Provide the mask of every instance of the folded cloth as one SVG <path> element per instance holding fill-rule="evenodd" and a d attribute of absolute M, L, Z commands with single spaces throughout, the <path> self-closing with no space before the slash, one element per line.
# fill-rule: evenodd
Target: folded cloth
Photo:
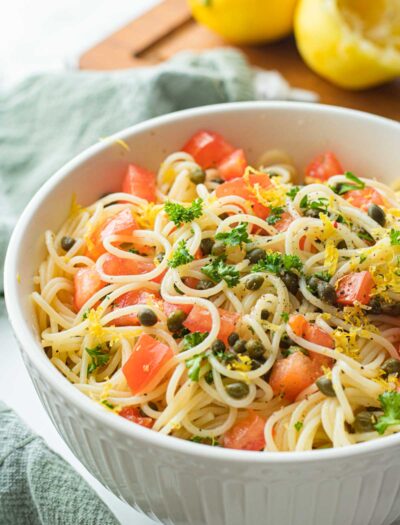
<path fill-rule="evenodd" d="M 310 92 L 292 89 L 278 73 L 252 70 L 241 53 L 232 49 L 224 48 L 199 54 L 183 52 L 164 64 L 154 67 L 108 72 L 94 72 L 70 71 L 32 76 L 0 96 L 0 273 L 2 274 L 5 253 L 10 234 L 19 215 L 31 197 L 54 172 L 74 156 L 100 139 L 141 121 L 163 114 L 192 107 L 218 103 L 250 100 L 258 98 L 280 98 L 309 99 Z"/>
<path fill-rule="evenodd" d="M 60 456 L 49 449 L 41 437 L 31 432 L 11 409 L 0 402 L 0 525 L 100 525 L 117 525 L 118 521 L 98 496 L 80 476 Z"/>

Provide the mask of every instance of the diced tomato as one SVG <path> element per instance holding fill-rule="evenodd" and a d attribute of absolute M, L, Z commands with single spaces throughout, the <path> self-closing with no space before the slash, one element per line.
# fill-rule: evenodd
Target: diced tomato
<path fill-rule="evenodd" d="M 299 246 L 300 250 L 304 251 L 305 249 L 305 244 L 307 239 L 306 236 L 303 236 L 299 241 Z M 317 251 L 317 250 L 314 245 L 311 245 L 310 249 L 310 253 L 316 253 Z"/>
<path fill-rule="evenodd" d="M 369 304 L 371 297 L 371 292 L 374 285 L 373 277 L 369 271 L 364 271 L 360 272 L 357 272 L 346 275 L 338 281 L 336 293 L 338 303 L 344 305 L 352 305 L 357 301 L 362 304 Z"/>
<path fill-rule="evenodd" d="M 232 153 L 226 157 L 225 157 L 219 162 L 217 167 L 221 178 L 226 181 L 239 177 L 243 175 L 245 170 L 248 165 L 243 149 L 237 149 Z"/>
<path fill-rule="evenodd" d="M 307 177 L 309 177 L 318 181 L 325 181 L 334 175 L 340 174 L 344 171 L 340 163 L 333 152 L 328 151 L 328 152 L 318 155 L 307 167 L 305 171 Z"/>
<path fill-rule="evenodd" d="M 267 218 L 270 213 L 270 209 L 259 203 L 255 195 L 251 190 L 257 183 L 262 188 L 266 189 L 271 188 L 272 184 L 268 174 L 260 173 L 250 173 L 248 183 L 243 177 L 230 180 L 218 186 L 216 190 L 216 195 L 218 199 L 227 196 L 238 196 L 243 198 L 250 202 L 252 206 L 255 215 L 263 219 Z"/>
<path fill-rule="evenodd" d="M 128 292 L 117 298 L 114 302 L 114 308 L 121 308 L 140 304 L 147 305 L 155 304 L 160 307 L 162 303 L 160 297 L 157 293 L 142 289 L 140 290 L 135 290 Z M 115 326 L 135 326 L 140 324 L 136 312 L 131 314 L 122 316 L 112 321 Z"/>
<path fill-rule="evenodd" d="M 128 259 L 120 258 L 116 256 L 111 254 L 107 254 L 104 261 L 103 265 L 103 269 L 104 273 L 115 276 L 128 275 L 138 275 L 150 272 L 156 267 L 151 261 L 138 260 L 134 259 Z"/>
<path fill-rule="evenodd" d="M 227 431 L 223 437 L 223 446 L 226 448 L 243 450 L 258 451 L 263 450 L 265 446 L 265 442 L 264 431 L 266 420 L 262 417 L 258 415 L 253 411 L 249 411 L 248 417 L 236 423 L 231 429 Z"/>
<path fill-rule="evenodd" d="M 343 195 L 343 196 L 351 205 L 360 209 L 366 212 L 370 204 L 375 204 L 380 206 L 384 205 L 383 199 L 380 193 L 371 187 L 369 187 L 359 190 L 352 190 Z"/>
<path fill-rule="evenodd" d="M 184 284 L 189 287 L 195 289 L 199 281 L 199 279 L 192 277 L 185 277 L 183 280 Z"/>
<path fill-rule="evenodd" d="M 135 345 L 129 358 L 122 368 L 123 373 L 126 379 L 130 389 L 134 395 L 144 392 L 147 386 L 155 377 L 166 362 L 173 358 L 174 354 L 171 348 L 155 339 L 148 334 L 142 333 Z"/>
<path fill-rule="evenodd" d="M 297 314 L 291 316 L 289 320 L 289 324 L 295 334 L 307 340 L 312 343 L 330 348 L 334 348 L 334 343 L 332 337 L 314 324 L 308 322 L 303 315 Z"/>
<path fill-rule="evenodd" d="M 290 401 L 294 401 L 297 396 L 306 388 L 316 381 L 315 380 L 323 374 L 319 360 L 313 360 L 313 358 L 305 355 L 300 351 L 297 351 L 285 358 L 278 359 L 274 365 L 270 376 L 269 383 L 272 388 L 275 395 L 282 395 Z"/>
<path fill-rule="evenodd" d="M 191 304 L 175 304 L 167 302 L 164 302 L 164 313 L 165 313 L 167 317 L 178 310 L 180 310 L 187 314 L 189 314 L 194 306 Z"/>
<path fill-rule="evenodd" d="M 212 326 L 211 316 L 206 308 L 201 307 L 197 305 L 194 305 L 186 320 L 184 321 L 183 325 L 192 332 L 208 332 L 211 330 Z M 217 337 L 222 340 L 226 344 L 229 335 L 234 331 L 236 323 L 238 322 L 240 315 L 236 313 L 227 311 L 223 309 L 219 308 L 220 320 L 220 330 Z"/>
<path fill-rule="evenodd" d="M 281 215 L 281 219 L 274 224 L 274 226 L 279 232 L 283 232 L 287 230 L 290 225 L 294 220 L 293 216 L 288 213 L 289 212 L 285 212 Z"/>
<path fill-rule="evenodd" d="M 154 421 L 152 418 L 141 415 L 140 410 L 136 407 L 132 406 L 128 406 L 121 409 L 118 415 L 134 423 L 138 424 L 147 428 L 152 428 Z"/>
<path fill-rule="evenodd" d="M 106 285 L 101 279 L 94 265 L 90 267 L 80 268 L 74 276 L 74 303 L 77 310 L 79 311 L 86 302 L 98 291 Z"/>
<path fill-rule="evenodd" d="M 144 168 L 134 164 L 130 164 L 122 185 L 122 190 L 124 193 L 128 193 L 151 202 L 156 202 L 156 174 Z"/>
<path fill-rule="evenodd" d="M 220 135 L 214 132 L 202 130 L 195 133 L 183 147 L 182 150 L 190 154 L 194 159 L 204 170 L 212 167 L 216 167 L 221 160 L 231 154 L 235 149 Z"/>
<path fill-rule="evenodd" d="M 138 228 L 136 221 L 134 219 L 130 210 L 127 207 L 114 216 L 110 217 L 97 227 L 90 236 L 87 243 L 87 255 L 95 260 L 106 251 L 103 245 L 103 241 L 108 237 L 115 234 L 124 235 L 129 235 Z"/>

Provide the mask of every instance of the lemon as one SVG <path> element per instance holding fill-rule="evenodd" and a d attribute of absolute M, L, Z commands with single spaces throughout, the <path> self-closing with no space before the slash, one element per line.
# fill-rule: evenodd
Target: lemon
<path fill-rule="evenodd" d="M 275 40 L 290 34 L 293 28 L 293 21 L 294 11 L 297 0 L 188 0 L 195 19 L 220 35 L 228 41 L 239 44 L 252 44 Z"/>
<path fill-rule="evenodd" d="M 300 0 L 295 15 L 295 35 L 298 48 L 305 62 L 317 73 L 339 86 L 350 89 L 362 89 L 383 83 L 400 75 L 400 0 Z"/>

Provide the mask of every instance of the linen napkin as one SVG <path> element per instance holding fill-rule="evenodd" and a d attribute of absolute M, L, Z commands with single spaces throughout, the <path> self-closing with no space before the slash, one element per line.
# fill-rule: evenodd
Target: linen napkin
<path fill-rule="evenodd" d="M 57 454 L 49 449 L 42 438 L 31 432 L 22 422 L 15 413 L 0 401 L 0 525 L 117 525 L 118 521 L 97 495 L 72 467 Z"/>
<path fill-rule="evenodd" d="M 108 72 L 96 72 L 70 71 L 42 74 L 30 77 L 8 91 L 0 94 L 0 272 L 2 273 L 5 253 L 10 234 L 21 211 L 37 190 L 62 165 L 91 144 L 124 128 L 152 117 L 196 106 L 259 99 L 280 99 L 315 100 L 315 95 L 309 92 L 291 88 L 279 73 L 253 69 L 241 53 L 228 47 L 201 53 L 182 52 L 164 64 L 154 67 Z"/>

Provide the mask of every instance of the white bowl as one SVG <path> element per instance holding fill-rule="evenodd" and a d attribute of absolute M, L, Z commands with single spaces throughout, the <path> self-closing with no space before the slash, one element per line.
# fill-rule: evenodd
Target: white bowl
<path fill-rule="evenodd" d="M 166 154 L 177 150 L 191 134 L 202 127 L 221 132 L 231 143 L 244 148 L 250 161 L 255 160 L 266 148 L 282 148 L 290 152 L 300 169 L 317 153 L 330 149 L 336 152 L 346 168 L 366 177 L 377 177 L 388 182 L 399 176 L 400 124 L 382 118 L 341 108 L 295 103 L 264 103 L 256 102 L 213 106 L 189 110 L 158 118 L 123 131 L 115 136 L 126 141 L 130 147 L 129 153 L 111 140 L 91 147 L 58 171 L 38 192 L 24 211 L 12 236 L 5 265 L 5 289 L 8 312 L 26 364 L 40 398 L 58 430 L 75 454 L 96 478 L 123 500 L 164 523 L 207 525 L 250 525 L 263 523 L 273 525 L 376 525 L 389 524 L 400 515 L 400 434 L 345 448 L 292 453 L 247 452 L 205 446 L 162 435 L 134 424 L 106 411 L 77 390 L 53 367 L 40 346 L 29 298 L 32 287 L 32 278 L 45 253 L 43 238 L 45 229 L 57 230 L 66 218 L 72 193 L 76 192 L 79 203 L 90 204 L 104 192 L 118 189 L 127 164 L 131 160 L 155 170 Z"/>

